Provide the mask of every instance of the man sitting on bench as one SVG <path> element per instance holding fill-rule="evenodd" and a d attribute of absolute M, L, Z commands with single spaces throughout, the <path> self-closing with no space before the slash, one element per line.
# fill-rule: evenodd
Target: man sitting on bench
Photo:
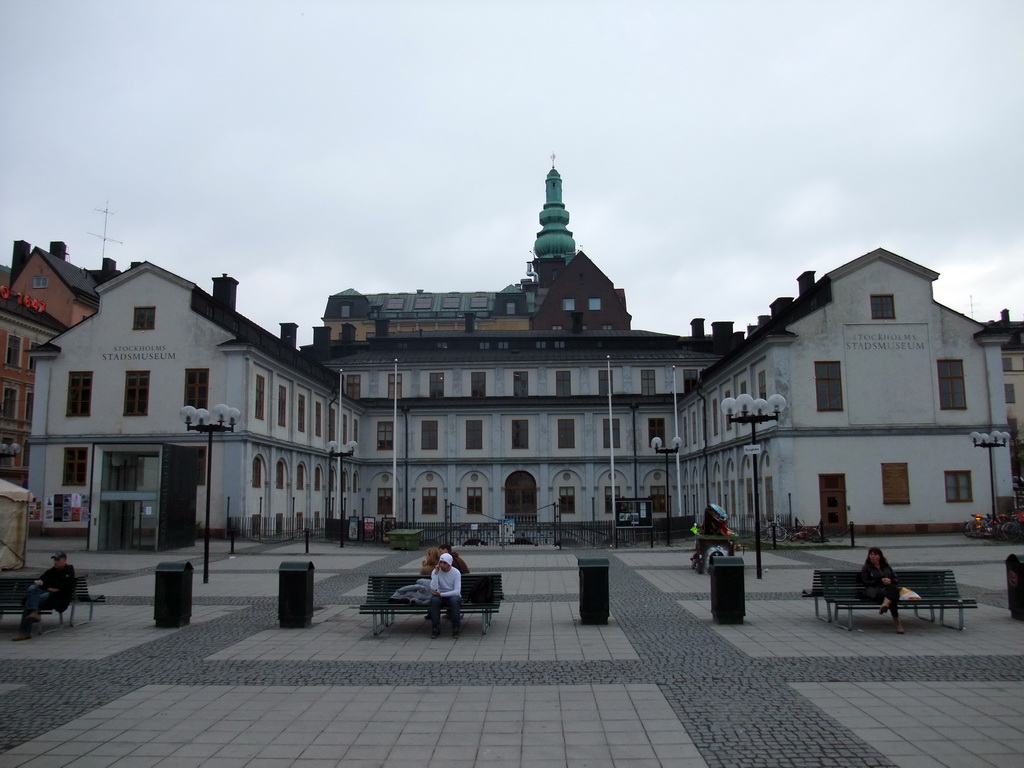
<path fill-rule="evenodd" d="M 451 618 L 453 638 L 458 638 L 460 634 L 461 622 L 461 572 L 452 565 L 453 561 L 452 554 L 445 553 L 440 556 L 440 562 L 433 572 L 431 578 L 431 597 L 429 613 L 432 624 L 432 639 L 440 636 L 440 617 L 442 605 L 447 606 Z"/>
<path fill-rule="evenodd" d="M 75 584 L 74 567 L 68 564 L 66 552 L 60 551 L 51 556 L 53 567 L 44 572 L 27 590 L 24 602 L 24 609 L 18 634 L 11 638 L 14 642 L 31 639 L 31 624 L 40 621 L 39 610 L 46 609 L 62 612 L 68 607 L 74 594 Z"/>

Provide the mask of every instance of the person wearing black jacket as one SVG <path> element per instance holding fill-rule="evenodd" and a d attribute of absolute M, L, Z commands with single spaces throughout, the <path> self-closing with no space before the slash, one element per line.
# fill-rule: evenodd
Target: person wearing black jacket
<path fill-rule="evenodd" d="M 14 642 L 31 639 L 31 624 L 41 621 L 39 611 L 45 608 L 61 612 L 67 608 L 73 598 L 75 586 L 75 574 L 73 566 L 68 564 L 66 552 L 58 552 L 50 557 L 54 562 L 52 567 L 46 571 L 27 589 L 24 604 L 24 609 L 18 634 L 11 638 Z"/>
<path fill-rule="evenodd" d="M 880 605 L 879 613 L 883 614 L 889 611 L 892 616 L 896 632 L 904 635 L 904 630 L 898 614 L 898 610 L 900 591 L 898 577 L 889 565 L 880 548 L 871 546 L 868 551 L 867 558 L 861 572 L 861 581 L 864 587 L 864 594 L 867 599 L 879 601 Z"/>

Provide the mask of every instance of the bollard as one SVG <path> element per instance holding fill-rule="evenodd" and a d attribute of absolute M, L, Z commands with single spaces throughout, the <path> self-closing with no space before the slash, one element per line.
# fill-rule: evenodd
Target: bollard
<path fill-rule="evenodd" d="M 182 562 L 163 562 L 157 565 L 155 576 L 154 615 L 157 628 L 176 628 L 186 626 L 191 622 L 193 567 L 189 561 Z"/>
<path fill-rule="evenodd" d="M 230 554 L 235 554 L 235 531 L 233 525 L 230 529 Z"/>
<path fill-rule="evenodd" d="M 855 548 L 855 535 L 854 524 L 851 522 L 849 525 L 851 544 L 851 548 Z"/>
<path fill-rule="evenodd" d="M 310 532 L 308 528 L 304 529 L 305 539 L 305 554 L 309 555 L 309 550 Z"/>

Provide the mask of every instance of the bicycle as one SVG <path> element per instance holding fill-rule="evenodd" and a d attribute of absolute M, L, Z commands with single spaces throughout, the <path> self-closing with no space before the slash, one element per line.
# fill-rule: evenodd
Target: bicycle
<path fill-rule="evenodd" d="M 785 542 L 792 533 L 776 520 L 769 521 L 762 521 L 760 533 L 760 537 L 762 541 L 772 541 L 774 531 L 774 541 L 779 542 Z"/>
<path fill-rule="evenodd" d="M 798 519 L 795 519 L 795 530 L 789 533 L 792 541 L 807 541 L 817 543 L 825 543 L 827 539 L 824 534 L 823 526 L 819 525 L 801 525 Z"/>

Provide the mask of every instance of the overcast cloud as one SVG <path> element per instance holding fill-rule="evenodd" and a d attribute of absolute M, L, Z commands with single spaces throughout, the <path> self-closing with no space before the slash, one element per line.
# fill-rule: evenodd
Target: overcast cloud
<path fill-rule="evenodd" d="M 65 240 L 76 266 L 100 267 L 104 204 L 111 209 L 106 254 L 120 264 L 148 260 L 211 290 L 211 278 L 225 271 L 239 280 L 239 310 L 274 333 L 280 322 L 300 323 L 300 343 L 308 343 L 332 292 L 498 290 L 525 277 L 553 151 L 577 243 L 626 294 L 634 328 L 687 335 L 692 317 L 750 323 L 778 296 L 795 295 L 797 274 L 810 269 L 820 275 L 879 246 L 940 272 L 936 299 L 983 322 L 1008 307 L 1016 320 L 1024 316 L 1024 4 L 1016 0 L 957 2 L 522 2 L 45 2 L 4 0 L 0 13 L 0 242 Z"/>

